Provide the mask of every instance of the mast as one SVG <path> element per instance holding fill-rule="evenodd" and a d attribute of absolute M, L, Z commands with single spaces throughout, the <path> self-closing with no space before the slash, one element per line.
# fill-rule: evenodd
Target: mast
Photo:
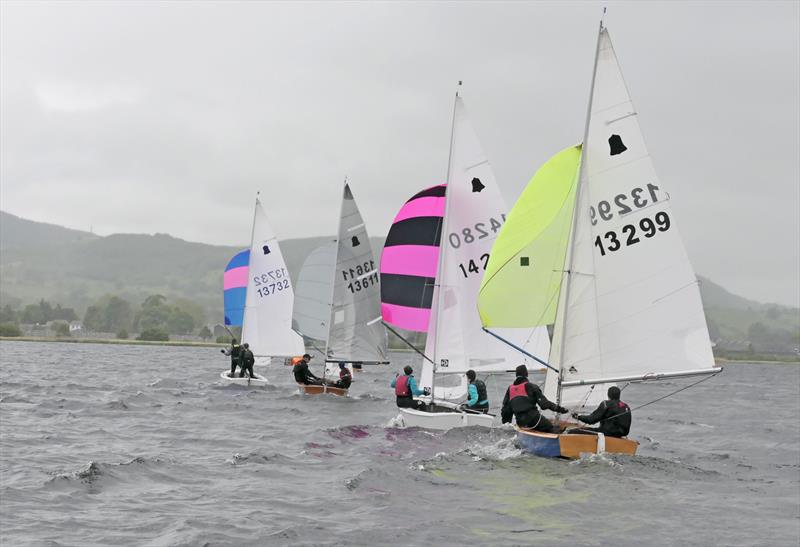
<path fill-rule="evenodd" d="M 438 289 L 436 305 L 435 334 L 433 345 L 433 367 L 431 383 L 431 405 L 435 404 L 435 381 L 438 355 L 437 354 L 440 311 L 443 300 L 443 271 L 446 240 L 446 231 L 451 194 L 450 175 L 451 170 L 454 139 L 455 119 L 457 104 L 459 97 L 458 91 L 463 82 L 459 79 L 454 100 L 449 150 L 448 157 L 448 163 L 446 177 L 447 190 L 445 192 L 445 208 L 441 226 L 439 259 L 437 269 L 436 285 Z"/>
<path fill-rule="evenodd" d="M 260 203 L 259 199 L 260 191 L 257 191 L 257 194 L 255 202 L 251 232 L 251 239 L 249 249 L 250 254 L 252 254 L 252 250 L 254 239 L 255 229 L 257 214 L 257 210 Z M 244 342 L 245 326 L 247 315 L 247 284 L 245 287 L 245 308 L 242 320 L 242 330 L 240 338 L 240 343 L 243 344 Z"/>
<path fill-rule="evenodd" d="M 344 198 L 342 197 L 340 204 L 339 222 L 337 227 L 336 242 L 336 250 L 333 265 L 331 289 L 329 301 L 328 326 L 325 344 L 325 352 L 323 358 L 323 381 L 327 371 L 327 366 L 328 352 L 332 327 L 333 325 L 332 317 L 333 311 L 336 280 L 336 274 L 339 257 L 339 249 L 342 211 L 343 211 Z M 344 182 L 345 187 L 346 187 L 348 179 L 345 175 Z"/>
<path fill-rule="evenodd" d="M 577 224 L 578 215 L 584 213 L 578 210 L 586 167 L 584 159 L 587 150 L 586 143 L 588 137 L 599 54 L 600 41 L 604 28 L 602 18 L 599 27 L 588 104 L 582 145 L 581 160 L 575 198 L 575 207 L 573 214 L 566 266 L 566 287 L 564 287 L 564 296 L 561 310 L 560 319 L 560 330 L 561 335 L 558 366 L 559 370 L 556 404 L 560 405 L 561 399 L 563 376 L 563 366 L 565 343 L 564 329 L 566 324 L 566 317 L 569 304 L 570 281 L 572 274 L 574 237 Z"/>

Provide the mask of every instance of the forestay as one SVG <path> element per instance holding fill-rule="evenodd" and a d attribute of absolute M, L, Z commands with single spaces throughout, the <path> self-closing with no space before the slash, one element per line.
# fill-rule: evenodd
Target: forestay
<path fill-rule="evenodd" d="M 263 208 L 257 198 L 255 208 L 251 245 L 245 310 L 242 337 L 242 341 L 248 343 L 256 356 L 284 356 L 301 354 L 305 351 L 302 338 L 292 330 L 292 316 L 294 295 L 291 281 L 277 239 L 267 221 Z"/>
<path fill-rule="evenodd" d="M 483 332 L 477 308 L 477 298 L 483 273 L 487 266 L 492 245 L 505 219 L 505 205 L 488 161 L 468 120 L 461 98 L 456 95 L 447 186 L 447 195 L 439 261 L 439 274 L 433 300 L 434 304 L 425 352 L 436 363 L 435 396 L 447 399 L 463 397 L 466 392 L 466 382 L 462 374 L 471 368 L 479 373 L 512 370 L 521 360 L 516 351 Z M 434 382 L 432 364 L 425 362 L 421 379 L 421 386 L 430 387 Z M 546 335 L 535 339 L 541 345 L 531 350 L 545 355 L 549 349 L 549 340 Z M 460 373 L 453 385 L 441 376 L 449 373 Z"/>
<path fill-rule="evenodd" d="M 345 183 L 342 200 L 332 302 L 330 313 L 327 353 L 329 359 L 353 362 L 378 362 L 387 360 L 387 333 L 381 321 L 380 304 L 380 280 L 366 228 L 354 199 L 349 185 Z"/>
<path fill-rule="evenodd" d="M 671 197 L 657 177 L 640 131 L 637 113 L 631 101 L 607 30 L 601 27 L 591 95 L 571 245 L 570 274 L 562 292 L 554 349 L 564 349 L 550 358 L 562 367 L 564 386 L 580 381 L 620 378 L 662 373 L 711 372 L 714 363 L 697 281 L 680 238 L 671 207 Z M 563 387 L 560 401 L 566 406 L 594 405 L 605 397 L 605 385 Z M 548 371 L 545 395 L 553 400 L 558 396 L 557 374 Z"/>

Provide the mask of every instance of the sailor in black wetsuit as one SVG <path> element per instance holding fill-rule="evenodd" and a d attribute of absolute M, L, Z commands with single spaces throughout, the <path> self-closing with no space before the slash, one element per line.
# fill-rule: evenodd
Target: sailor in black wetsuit
<path fill-rule="evenodd" d="M 233 378 L 235 375 L 236 367 L 240 364 L 240 360 L 241 346 L 237 342 L 236 338 L 231 338 L 231 347 L 226 350 L 220 350 L 224 354 L 231 357 L 231 369 L 229 377 Z"/>
<path fill-rule="evenodd" d="M 308 385 L 321 385 L 322 381 L 311 372 L 308 367 L 308 363 L 311 358 L 310 354 L 304 354 L 301 360 L 293 366 L 293 370 L 295 381 L 298 383 Z"/>
<path fill-rule="evenodd" d="M 253 368 L 255 361 L 253 352 L 249 348 L 249 343 L 244 343 L 242 348 L 240 357 L 241 361 L 241 368 L 239 376 L 240 378 L 244 377 L 246 370 L 250 378 L 255 378 L 255 374 Z"/>
<path fill-rule="evenodd" d="M 587 424 L 591 424 L 600 423 L 599 427 L 595 428 L 584 427 L 570 430 L 571 433 L 602 433 L 605 435 L 613 437 L 625 437 L 629 433 L 632 419 L 630 406 L 620 400 L 621 392 L 617 386 L 611 386 L 607 392 L 609 399 L 602 402 L 590 415 L 580 415 L 576 413 L 571 414 L 573 417 Z"/>
<path fill-rule="evenodd" d="M 552 424 L 539 412 L 539 408 L 552 410 L 558 413 L 568 413 L 567 409 L 557 405 L 545 398 L 538 386 L 529 382 L 527 367 L 520 364 L 516 369 L 517 377 L 512 385 L 506 391 L 501 412 L 502 423 L 510 423 L 513 414 L 518 426 L 545 432 L 556 432 Z"/>

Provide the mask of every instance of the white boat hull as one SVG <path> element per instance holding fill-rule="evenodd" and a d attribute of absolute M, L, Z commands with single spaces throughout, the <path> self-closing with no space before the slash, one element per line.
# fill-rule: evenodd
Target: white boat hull
<path fill-rule="evenodd" d="M 220 377 L 224 383 L 248 386 L 264 386 L 268 384 L 267 378 L 257 373 L 254 378 L 244 377 L 238 377 L 238 375 L 233 378 L 229 376 L 230 370 L 220 372 Z"/>
<path fill-rule="evenodd" d="M 447 403 L 437 402 L 438 411 L 430 412 L 406 408 L 400 408 L 400 414 L 397 419 L 402 427 L 417 427 L 438 430 L 447 430 L 460 427 L 471 427 L 475 426 L 488 427 L 493 427 L 495 416 L 491 414 L 464 412 L 458 411 L 456 405 Z M 449 409 L 443 411 L 443 407 Z"/>

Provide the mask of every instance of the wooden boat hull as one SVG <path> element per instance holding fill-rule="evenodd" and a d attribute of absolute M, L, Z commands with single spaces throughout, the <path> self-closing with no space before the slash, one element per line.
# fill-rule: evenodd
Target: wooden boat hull
<path fill-rule="evenodd" d="M 298 388 L 304 393 L 309 395 L 330 394 L 340 396 L 348 396 L 348 390 L 346 389 L 323 385 L 314 385 L 298 384 Z"/>
<path fill-rule="evenodd" d="M 557 457 L 573 459 L 578 459 L 584 453 L 594 454 L 601 453 L 611 453 L 631 455 L 635 455 L 639 443 L 629 439 L 604 436 L 587 434 L 551 433 L 546 433 L 515 426 L 518 440 L 524 450 L 535 455 L 545 457 Z"/>
<path fill-rule="evenodd" d="M 229 370 L 221 372 L 220 377 L 224 383 L 247 386 L 264 386 L 268 384 L 267 378 L 257 373 L 256 373 L 254 378 L 243 377 L 241 378 L 237 376 L 232 378 L 227 375 L 231 372 Z"/>
<path fill-rule="evenodd" d="M 438 430 L 447 430 L 460 427 L 470 427 L 474 426 L 493 427 L 495 415 L 489 414 L 462 412 L 457 410 L 457 405 L 441 402 L 437 402 L 435 413 L 407 408 L 400 408 L 400 413 L 398 417 L 401 427 L 417 427 Z"/>

